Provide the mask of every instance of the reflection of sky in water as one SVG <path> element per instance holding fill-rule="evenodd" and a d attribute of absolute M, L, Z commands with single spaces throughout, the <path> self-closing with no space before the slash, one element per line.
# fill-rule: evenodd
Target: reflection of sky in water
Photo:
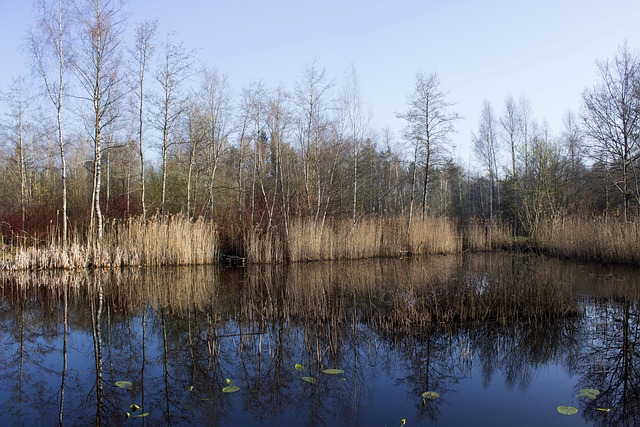
<path fill-rule="evenodd" d="M 146 362 L 142 360 L 142 313 L 134 302 L 127 312 L 126 298 L 106 292 L 101 325 L 104 404 L 102 415 L 106 423 L 140 425 L 143 421 L 123 418 L 132 402 L 150 412 L 146 425 L 166 425 L 169 419 L 173 425 L 354 426 L 398 426 L 404 417 L 408 425 L 473 426 L 549 426 L 614 425 L 614 404 L 610 414 L 599 413 L 575 396 L 579 388 L 602 387 L 617 374 L 610 372 L 604 377 L 592 374 L 602 369 L 604 360 L 615 360 L 616 353 L 606 353 L 618 345 L 624 313 L 620 306 L 624 292 L 637 289 L 637 273 L 616 288 L 602 285 L 603 275 L 590 275 L 573 265 L 552 265 L 560 283 L 572 283 L 582 304 L 581 317 L 549 322 L 512 322 L 502 326 L 482 324 L 454 329 L 446 328 L 401 335 L 376 330 L 365 322 L 354 325 L 349 320 L 336 323 L 315 317 L 303 322 L 305 313 L 293 313 L 272 324 L 268 320 L 277 304 L 277 288 L 262 295 L 264 274 L 246 278 L 239 286 L 213 290 L 189 309 L 189 302 L 181 301 L 173 311 L 168 303 L 178 293 L 154 295 L 153 306 L 166 308 L 146 311 Z M 51 425 L 57 423 L 62 360 L 62 315 L 60 297 L 41 301 L 35 292 L 26 311 L 7 291 L 0 310 L 0 425 Z M 94 424 L 96 409 L 96 377 L 89 293 L 70 298 L 68 353 L 64 415 L 65 425 Z M 312 298 L 317 291 L 324 298 L 335 298 L 336 276 L 352 282 L 357 274 L 345 270 L 299 271 L 292 276 L 306 279 L 305 288 L 287 290 L 286 298 Z M 377 301 L 379 286 L 361 288 L 355 300 L 350 294 L 329 313 L 349 312 L 349 301 L 370 301 L 382 307 L 390 300 Z M 415 284 L 435 279 L 431 276 L 412 277 L 410 281 L 383 277 L 379 282 L 413 283 L 411 290 L 401 289 L 400 299 L 414 306 L 420 291 Z M 482 264 L 466 266 L 485 288 L 490 279 Z M 580 414 L 566 418 L 555 411 L 558 405 L 572 405 L 580 409 Z M 440 392 L 441 398 L 423 403 L 420 394 L 428 389 Z M 220 392 L 227 377 L 241 390 L 229 395 Z M 134 391 L 121 390 L 114 386 L 116 380 L 132 380 Z M 637 316 L 632 315 L 629 339 L 635 344 L 637 336 Z M 327 366 L 344 369 L 344 375 L 329 376 L 320 371 Z M 404 272 L 406 266 L 387 261 L 387 271 Z M 637 378 L 630 376 L 627 390 L 637 396 Z M 308 375 L 316 377 L 319 383 L 311 386 L 300 378 Z M 469 278 L 455 264 L 449 274 Z M 224 284 L 241 283 L 236 276 L 220 280 Z M 637 410 L 628 409 L 627 420 L 634 423 Z M 317 278 L 329 277 L 327 286 L 314 284 Z M 621 397 L 603 394 L 602 402 Z M 297 372 L 295 363 L 302 363 L 306 369 Z M 506 259 L 507 267 L 513 270 L 514 260 Z M 242 311 L 249 302 L 255 311 Z M 606 299 L 605 292 L 613 292 L 615 298 Z M 122 282 L 117 289 L 128 294 Z M 154 276 L 152 288 L 160 286 Z M 625 361 L 633 365 L 637 356 Z M 144 367 L 144 396 L 141 383 Z M 141 293 L 145 284 L 136 283 Z"/>

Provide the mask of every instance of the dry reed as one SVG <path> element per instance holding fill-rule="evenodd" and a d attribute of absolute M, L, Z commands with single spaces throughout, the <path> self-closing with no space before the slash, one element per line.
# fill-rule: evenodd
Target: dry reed
<path fill-rule="evenodd" d="M 491 224 L 473 219 L 462 229 L 465 249 L 473 251 L 489 251 L 499 249 L 509 249 L 513 247 L 513 243 L 515 239 L 514 234 L 511 227 L 501 221 L 495 221 Z"/>
<path fill-rule="evenodd" d="M 92 267 L 155 266 L 172 265 L 198 265 L 216 262 L 218 255 L 218 234 L 214 224 L 201 219 L 192 222 L 184 216 L 166 217 L 157 216 L 145 222 L 140 218 L 133 218 L 126 221 L 112 221 L 106 224 L 101 244 L 83 242 L 77 234 L 73 234 L 67 247 L 63 247 L 57 240 L 52 240 L 46 246 L 18 247 L 12 261 L 2 266 L 6 269 L 22 270 L 29 269 L 74 269 Z"/>
<path fill-rule="evenodd" d="M 538 248 L 551 255 L 600 262 L 609 262 L 631 264 L 640 264 L 640 226 L 637 222 L 623 223 L 602 218 L 588 219 L 571 217 L 567 218 L 561 218 L 544 223 L 533 237 L 533 242 Z"/>
<path fill-rule="evenodd" d="M 439 217 L 431 217 L 413 222 L 408 231 L 405 217 L 392 217 L 390 218 L 366 218 L 354 224 L 350 220 L 337 221 L 323 225 L 312 221 L 297 221 L 290 226 L 286 247 L 288 251 L 286 258 L 291 261 L 334 260 L 363 259 L 381 257 L 396 257 L 406 255 L 445 254 L 457 253 L 461 251 L 454 224 L 450 219 Z M 249 258 L 253 263 L 256 259 Z"/>

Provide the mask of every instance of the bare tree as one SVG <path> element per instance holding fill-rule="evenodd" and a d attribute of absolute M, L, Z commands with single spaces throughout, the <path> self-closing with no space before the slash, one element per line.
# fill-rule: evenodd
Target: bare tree
<path fill-rule="evenodd" d="M 496 154 L 498 150 L 497 125 L 497 121 L 490 103 L 485 99 L 483 106 L 477 135 L 473 134 L 474 151 L 482 161 L 483 165 L 486 169 L 489 179 L 489 224 L 493 223 L 494 209 L 494 198 L 497 176 L 497 158 Z"/>
<path fill-rule="evenodd" d="M 288 188 L 285 182 L 285 169 L 286 165 L 285 156 L 285 137 L 290 119 L 290 113 L 287 107 L 287 93 L 279 87 L 268 101 L 266 122 L 269 133 L 271 156 L 272 172 L 274 184 L 272 200 L 269 212 L 269 227 L 272 225 L 274 210 L 279 191 L 280 194 L 281 211 L 285 229 L 285 234 L 288 235 L 289 214 L 288 195 Z"/>
<path fill-rule="evenodd" d="M 352 153 L 353 169 L 352 167 L 353 179 L 353 194 L 352 217 L 353 224 L 357 221 L 358 167 L 359 153 L 369 127 L 369 119 L 366 114 L 362 111 L 362 102 L 359 83 L 356 69 L 353 65 L 346 73 L 346 81 L 340 99 L 340 107 L 343 111 L 344 118 Z"/>
<path fill-rule="evenodd" d="M 69 19 L 66 4 L 63 0 L 58 0 L 56 5 L 54 0 L 39 0 L 37 4 L 38 8 L 37 28 L 38 32 L 32 31 L 29 36 L 29 47 L 31 56 L 35 69 L 42 79 L 46 93 L 56 110 L 57 138 L 60 160 L 60 169 L 62 189 L 62 245 L 66 248 L 68 231 L 67 196 L 67 172 L 62 118 L 64 94 L 66 87 L 66 72 L 68 67 L 66 57 L 69 51 Z M 50 65 L 50 59 L 55 59 L 55 68 Z"/>
<path fill-rule="evenodd" d="M 584 108 L 582 114 L 585 134 L 590 141 L 593 154 L 604 161 L 608 168 L 611 179 L 623 198 L 622 220 L 628 221 L 629 203 L 633 195 L 631 180 L 633 164 L 640 158 L 640 65 L 637 52 L 629 50 L 628 44 L 624 43 L 613 60 L 597 61 L 597 67 L 600 80 L 593 88 L 585 90 L 583 97 Z M 635 194 L 636 199 L 640 202 L 639 194 Z"/>
<path fill-rule="evenodd" d="M 7 139 L 10 143 L 10 149 L 14 153 L 18 169 L 20 192 L 21 227 L 24 231 L 28 201 L 27 189 L 28 185 L 27 180 L 27 147 L 28 141 L 27 130 L 28 126 L 27 113 L 30 102 L 26 81 L 24 77 L 13 78 L 9 91 L 2 93 L 1 97 L 8 110 L 3 121 Z"/>
<path fill-rule="evenodd" d="M 511 161 L 511 173 L 514 178 L 516 175 L 516 154 L 518 147 L 519 133 L 522 126 L 518 107 L 513 97 L 510 95 L 505 99 L 504 112 L 500 122 L 503 132 L 503 138 L 507 145 L 510 151 Z"/>
<path fill-rule="evenodd" d="M 181 122 L 181 143 L 186 147 L 188 160 L 186 206 L 186 214 L 188 218 L 191 218 L 193 212 L 192 205 L 192 187 L 194 171 L 196 164 L 196 160 L 201 150 L 205 137 L 205 116 L 197 102 L 187 102 L 187 106 Z"/>
<path fill-rule="evenodd" d="M 166 196 L 167 162 L 168 150 L 173 143 L 170 139 L 173 127 L 185 108 L 185 98 L 181 91 L 181 84 L 192 75 L 193 63 L 192 52 L 186 50 L 182 44 L 178 45 L 172 43 L 167 36 L 162 58 L 155 76 L 163 91 L 158 99 L 159 119 L 156 123 L 162 134 L 161 151 L 162 170 L 161 199 L 161 215 L 166 214 Z"/>
<path fill-rule="evenodd" d="M 315 62 L 304 68 L 302 76 L 298 81 L 294 93 L 294 101 L 297 112 L 296 135 L 300 145 L 300 150 L 303 172 L 307 209 L 311 212 L 311 181 L 315 178 L 316 186 L 315 190 L 316 208 L 314 219 L 317 223 L 320 216 L 322 204 L 322 177 L 320 171 L 321 167 L 320 148 L 326 129 L 326 111 L 329 107 L 327 98 L 334 83 L 329 81 L 325 70 L 319 70 Z"/>
<path fill-rule="evenodd" d="M 578 194 L 578 190 L 582 184 L 580 177 L 580 172 L 582 164 L 583 134 L 578 124 L 577 119 L 573 113 L 567 112 L 563 120 L 563 129 L 561 137 L 565 149 L 568 162 L 569 187 L 571 192 L 571 202 L 575 208 L 579 205 Z"/>
<path fill-rule="evenodd" d="M 216 70 L 205 67 L 202 74 L 202 81 L 200 93 L 201 110 L 204 116 L 204 146 L 206 158 L 206 171 L 208 178 L 210 213 L 213 219 L 215 204 L 215 180 L 221 158 L 228 148 L 229 125 L 231 110 L 231 93 L 226 75 L 220 75 Z"/>
<path fill-rule="evenodd" d="M 265 130 L 266 128 L 266 116 L 267 92 L 262 81 L 250 83 L 249 88 L 245 89 L 244 93 L 243 106 L 246 121 L 244 135 L 242 139 L 246 139 L 245 144 L 245 148 L 249 149 L 252 142 L 254 148 L 250 151 L 251 155 L 251 165 L 246 168 L 252 170 L 251 177 L 250 212 L 250 224 L 253 225 L 256 216 L 257 196 L 258 185 L 263 190 L 264 186 L 263 176 L 265 167 L 266 158 L 266 149 L 267 139 Z M 262 191 L 264 197 L 266 197 Z"/>
<path fill-rule="evenodd" d="M 519 122 L 522 141 L 521 152 L 524 163 L 524 171 L 525 175 L 529 174 L 530 163 L 529 159 L 530 151 L 530 146 L 535 134 L 535 124 L 532 118 L 532 108 L 529 99 L 523 94 L 519 99 Z"/>
<path fill-rule="evenodd" d="M 143 131 L 144 125 L 144 110 L 145 92 L 144 87 L 146 72 L 149 66 L 149 62 L 155 51 L 154 41 L 157 32 L 158 20 L 145 21 L 138 24 L 135 33 L 135 45 L 132 53 L 137 71 L 136 91 L 137 105 L 138 137 L 138 149 L 140 164 L 141 205 L 143 219 L 146 219 L 145 182 L 145 168 L 144 145 Z"/>
<path fill-rule="evenodd" d="M 458 114 L 448 111 L 453 104 L 446 101 L 447 93 L 440 90 L 440 81 L 438 75 L 434 72 L 429 74 L 423 73 L 417 73 L 413 92 L 407 97 L 408 111 L 396 115 L 406 121 L 406 125 L 404 133 L 406 140 L 416 144 L 415 150 L 416 158 L 420 148 L 424 159 L 424 180 L 423 185 L 422 216 L 426 217 L 428 187 L 431 170 L 433 166 L 434 156 L 440 152 L 449 141 L 450 136 L 454 131 L 454 122 L 462 117 Z"/>
<path fill-rule="evenodd" d="M 101 186 L 101 171 L 104 131 L 117 116 L 114 112 L 120 111 L 115 106 L 123 96 L 119 86 L 121 82 L 119 71 L 121 56 L 120 44 L 123 25 L 121 14 L 122 2 L 118 0 L 80 0 L 76 5 L 76 16 L 79 40 L 72 58 L 73 69 L 84 92 L 84 96 L 79 97 L 90 105 L 91 115 L 84 115 L 85 127 L 93 142 L 94 154 L 93 190 L 91 214 L 91 228 L 99 244 L 102 239 L 102 229 L 103 217 L 100 204 Z"/>

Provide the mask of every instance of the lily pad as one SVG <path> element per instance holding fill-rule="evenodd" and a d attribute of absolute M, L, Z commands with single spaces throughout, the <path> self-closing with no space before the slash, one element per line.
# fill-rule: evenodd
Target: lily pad
<path fill-rule="evenodd" d="M 146 412 L 133 416 L 136 418 L 142 418 L 146 417 L 151 413 L 147 412 Z"/>
<path fill-rule="evenodd" d="M 225 381 L 227 385 L 229 385 L 233 382 L 231 380 L 227 378 Z"/>
<path fill-rule="evenodd" d="M 563 415 L 573 415 L 577 413 L 578 413 L 578 409 L 574 407 L 570 406 L 567 406 L 561 405 L 557 407 L 557 412 Z"/>
<path fill-rule="evenodd" d="M 223 394 L 224 393 L 233 393 L 239 391 L 240 389 L 238 386 L 230 385 L 226 386 L 222 389 Z"/>
<path fill-rule="evenodd" d="M 586 398 L 591 400 L 595 400 L 600 393 L 600 391 L 596 389 L 592 388 L 588 388 L 584 389 L 581 389 L 578 394 L 577 396 L 580 397 Z"/>
<path fill-rule="evenodd" d="M 130 406 L 130 410 L 133 412 L 135 412 L 139 410 L 141 408 L 136 404 L 131 404 Z"/>
<path fill-rule="evenodd" d="M 121 389 L 132 390 L 133 386 L 132 382 L 128 381 L 116 381 L 115 385 Z"/>
<path fill-rule="evenodd" d="M 427 391 L 422 394 L 423 399 L 435 399 L 440 397 L 440 394 L 434 391 Z"/>
<path fill-rule="evenodd" d="M 322 372 L 329 375 L 334 375 L 343 374 L 344 372 L 344 370 L 340 369 L 334 369 L 328 368 L 330 369 L 324 369 Z"/>
<path fill-rule="evenodd" d="M 605 412 L 610 412 L 611 409 L 609 408 L 605 408 L 600 407 L 596 408 L 598 410 L 596 411 Z"/>
<path fill-rule="evenodd" d="M 298 363 L 296 363 L 295 368 L 295 369 L 301 371 L 299 370 L 304 370 L 304 366 L 302 364 Z"/>
<path fill-rule="evenodd" d="M 302 380 L 307 382 L 311 384 L 315 384 L 317 383 L 317 379 L 313 377 L 307 376 L 303 377 L 302 376 Z"/>

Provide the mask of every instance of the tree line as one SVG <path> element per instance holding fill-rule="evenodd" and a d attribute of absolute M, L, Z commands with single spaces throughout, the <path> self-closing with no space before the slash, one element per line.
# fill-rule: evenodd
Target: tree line
<path fill-rule="evenodd" d="M 234 92 L 226 75 L 200 63 L 196 53 L 170 35 L 159 35 L 157 20 L 136 23 L 128 45 L 124 4 L 119 0 L 37 0 L 37 9 L 24 51 L 34 73 L 5 82 L 2 92 L 3 116 L 0 125 L 0 222 L 5 240 L 47 234 L 53 224 L 65 245 L 70 228 L 84 232 L 91 239 L 100 241 L 105 220 L 180 214 L 192 219 L 201 217 L 219 224 L 228 247 L 247 230 L 288 229 L 290 222 L 303 218 L 321 226 L 333 219 L 357 221 L 368 216 L 404 216 L 410 225 L 415 216 L 450 216 L 464 223 L 475 217 L 492 224 L 496 219 L 510 223 L 520 234 L 533 234 L 544 221 L 569 215 L 633 220 L 639 214 L 640 60 L 636 51 L 623 42 L 612 59 L 597 61 L 598 81 L 584 91 L 580 113 L 566 113 L 561 133 L 553 136 L 545 123 L 537 121 L 526 96 L 508 96 L 498 108 L 485 101 L 477 128 L 470 137 L 482 172 L 467 170 L 452 157 L 451 136 L 460 117 L 436 73 L 417 72 L 413 89 L 397 118 L 404 124 L 401 135 L 376 127 L 367 109 L 355 67 L 336 80 L 314 61 L 301 69 L 292 88 L 270 87 L 257 80 Z"/>

